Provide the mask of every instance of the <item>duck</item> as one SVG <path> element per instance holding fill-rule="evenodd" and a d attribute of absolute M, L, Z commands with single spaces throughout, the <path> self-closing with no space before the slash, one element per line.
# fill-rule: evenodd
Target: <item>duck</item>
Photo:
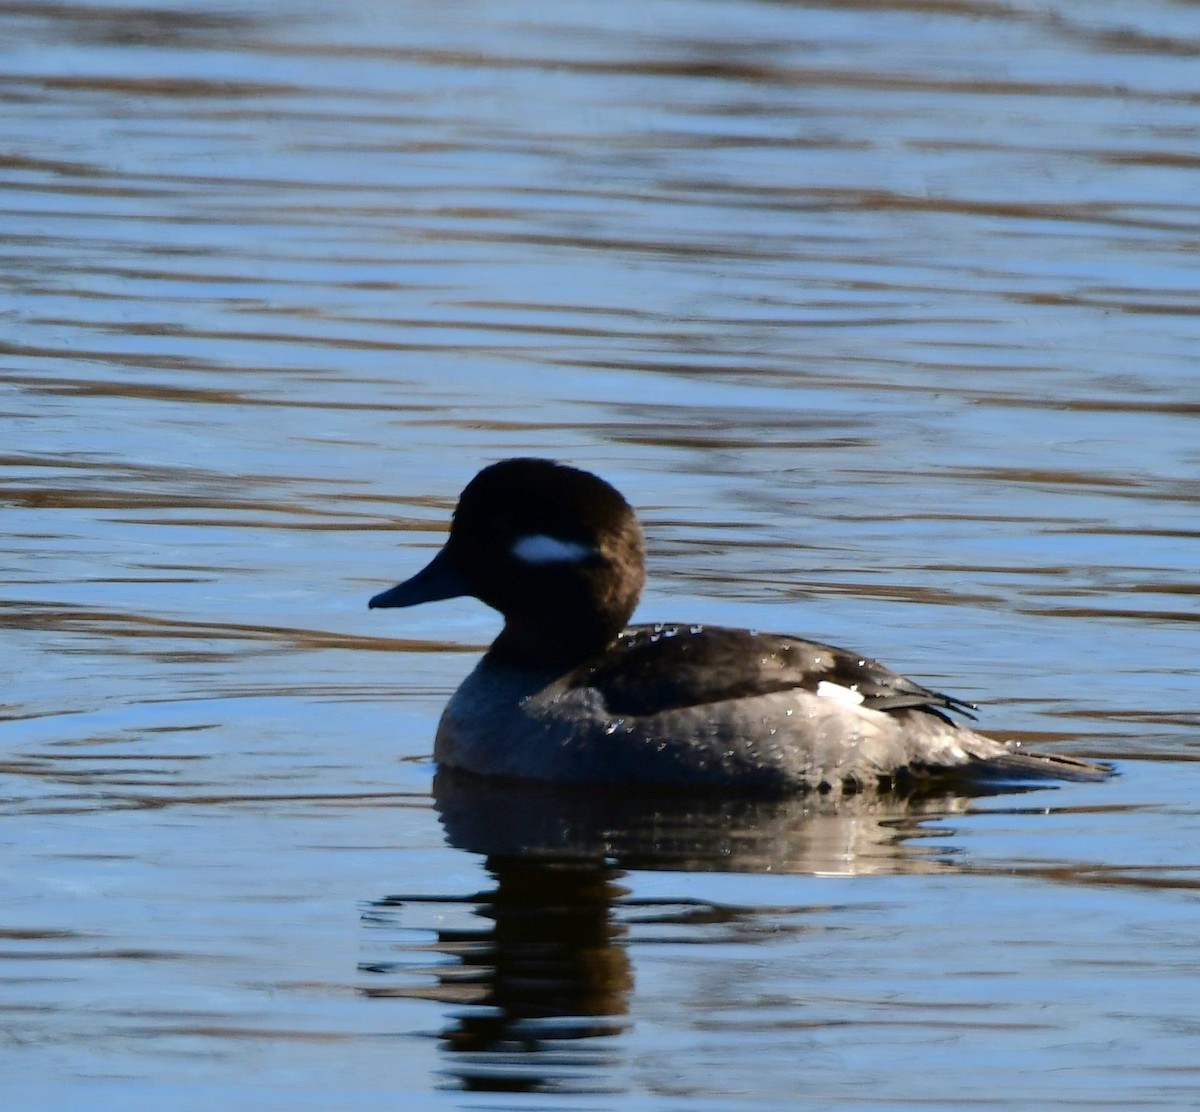
<path fill-rule="evenodd" d="M 985 782 L 1105 779 L 1111 767 L 1071 756 L 1024 751 L 1019 742 L 993 740 L 960 723 L 978 708 L 964 700 L 924 687 L 861 653 L 794 636 L 693 623 L 629 624 L 645 584 L 645 534 L 632 507 L 614 487 L 595 474 L 546 458 L 511 458 L 486 466 L 462 489 L 444 545 L 422 571 L 369 599 L 370 609 L 402 608 L 463 596 L 473 596 L 502 615 L 503 629 L 445 706 L 435 734 L 434 758 L 440 768 L 485 777 L 556 784 L 845 793 L 910 786 L 950 777 Z"/>

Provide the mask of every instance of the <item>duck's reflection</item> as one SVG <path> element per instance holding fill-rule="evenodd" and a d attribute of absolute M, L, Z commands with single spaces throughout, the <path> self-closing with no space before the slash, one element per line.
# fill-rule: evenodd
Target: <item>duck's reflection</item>
<path fill-rule="evenodd" d="M 948 793 L 903 796 L 874 792 L 835 797 L 816 794 L 765 797 L 694 792 L 584 787 L 558 787 L 529 783 L 507 783 L 443 770 L 434 781 L 435 806 L 451 845 L 492 859 L 612 861 L 631 869 L 855 875 L 923 871 L 947 868 L 947 853 L 935 843 L 940 833 L 921 827 L 924 819 L 961 813 L 972 797 Z"/>
<path fill-rule="evenodd" d="M 433 932 L 416 945 L 400 945 L 402 960 L 364 964 L 364 971 L 378 975 L 369 995 L 435 998 L 450 1006 L 449 1021 L 441 1033 L 449 1072 L 463 1088 L 492 1091 L 619 1092 L 621 1033 L 627 1025 L 633 977 L 626 943 L 642 924 L 675 925 L 692 941 L 704 941 L 700 932 L 759 912 L 690 901 L 630 901 L 620 882 L 626 869 L 769 872 L 839 875 L 926 872 L 954 867 L 944 839 L 922 826 L 922 820 L 962 812 L 970 798 L 943 794 L 921 799 L 866 794 L 836 801 L 814 796 L 770 799 L 550 788 L 536 785 L 507 785 L 442 772 L 435 782 L 435 803 L 450 844 L 485 856 L 495 888 L 467 897 L 391 897 L 374 904 L 369 917 L 384 927 Z M 398 972 L 409 980 L 399 986 L 385 981 Z"/>
<path fill-rule="evenodd" d="M 465 1089 L 500 1092 L 612 1090 L 616 1051 L 610 1038 L 624 1029 L 632 981 L 629 957 L 621 939 L 627 930 L 614 919 L 614 908 L 626 894 L 617 869 L 598 861 L 493 858 L 487 863 L 496 887 L 464 899 L 393 896 L 374 904 L 369 917 L 381 925 L 417 929 L 432 909 L 440 921 L 434 942 L 412 946 L 401 960 L 364 964 L 364 972 L 422 980 L 434 973 L 437 985 L 381 983 L 366 989 L 368 995 L 434 998 L 451 1006 L 448 1025 L 439 1033 L 448 1057 L 448 1072 Z"/>

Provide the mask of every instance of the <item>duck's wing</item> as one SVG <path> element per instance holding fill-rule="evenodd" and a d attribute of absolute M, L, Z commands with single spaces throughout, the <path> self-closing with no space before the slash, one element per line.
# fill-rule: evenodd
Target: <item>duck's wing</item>
<path fill-rule="evenodd" d="M 1022 751 L 1016 744 L 996 741 L 955 724 L 949 711 L 972 717 L 973 704 L 923 687 L 872 659 L 835 646 L 779 635 L 716 627 L 659 625 L 630 628 L 606 651 L 565 678 L 565 686 L 591 689 L 602 698 L 608 715 L 647 716 L 726 701 L 796 690 L 881 712 L 897 720 L 893 732 L 874 730 L 875 755 L 868 760 L 870 746 L 858 746 L 857 755 L 867 763 L 849 778 L 864 783 L 873 776 L 894 780 L 896 776 L 962 775 L 1006 782 L 1034 779 L 1102 780 L 1113 772 L 1110 766 L 1070 757 Z M 804 771 L 806 782 L 821 783 L 829 777 L 820 769 Z"/>
<path fill-rule="evenodd" d="M 950 710 L 972 717 L 972 704 L 921 686 L 872 659 L 837 647 L 781 635 L 709 626 L 659 624 L 628 629 L 608 651 L 578 669 L 571 684 L 591 687 L 600 693 L 610 714 L 651 715 L 664 711 L 797 689 L 886 712 L 922 710 L 944 719 Z"/>

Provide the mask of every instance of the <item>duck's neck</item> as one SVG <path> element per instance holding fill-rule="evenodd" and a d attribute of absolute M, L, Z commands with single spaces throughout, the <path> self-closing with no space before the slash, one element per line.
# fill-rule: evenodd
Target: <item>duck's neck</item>
<path fill-rule="evenodd" d="M 522 667 L 543 668 L 565 673 L 607 648 L 625 626 L 625 622 L 602 621 L 597 618 L 582 619 L 564 615 L 558 620 L 550 622 L 543 620 L 524 623 L 511 617 L 507 620 L 503 630 L 491 647 L 491 655 L 507 663 Z"/>

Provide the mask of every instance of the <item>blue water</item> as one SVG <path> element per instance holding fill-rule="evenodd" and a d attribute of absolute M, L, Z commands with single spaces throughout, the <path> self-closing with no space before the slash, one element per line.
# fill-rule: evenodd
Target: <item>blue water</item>
<path fill-rule="evenodd" d="M 1200 825 L 1195 667 L 1200 389 L 1195 19 L 1190 6 L 1159 1 L 1116 12 L 1083 3 L 819 6 L 746 0 L 592 4 L 49 4 L 0 8 L 0 1096 L 7 1107 L 647 1109 L 1195 1107 Z M 466 789 L 436 776 L 429 756 L 439 710 L 499 624 L 470 600 L 368 615 L 365 598 L 419 568 L 441 540 L 458 491 L 482 464 L 511 454 L 551 455 L 600 472 L 624 492 L 647 524 L 651 581 L 638 616 L 791 631 L 850 646 L 980 705 L 986 731 L 1117 763 L 1115 781 L 971 799 L 731 802 Z"/>

